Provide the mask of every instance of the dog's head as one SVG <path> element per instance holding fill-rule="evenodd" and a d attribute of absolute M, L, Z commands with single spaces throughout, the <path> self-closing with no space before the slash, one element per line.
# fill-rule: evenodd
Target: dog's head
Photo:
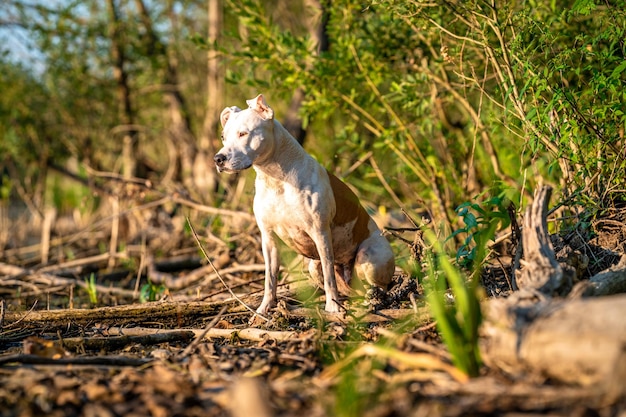
<path fill-rule="evenodd" d="M 247 101 L 249 108 L 244 111 L 235 106 L 226 108 L 221 112 L 220 119 L 223 130 L 222 137 L 223 147 L 214 157 L 215 164 L 219 172 L 238 172 L 251 166 L 272 148 L 273 128 L 274 124 L 273 119 L 274 115 L 273 111 L 265 101 L 263 95 L 259 95 L 255 98 Z"/>

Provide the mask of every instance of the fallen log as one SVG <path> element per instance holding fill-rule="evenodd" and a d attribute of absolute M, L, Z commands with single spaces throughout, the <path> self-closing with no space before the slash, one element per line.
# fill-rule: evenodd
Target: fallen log
<path fill-rule="evenodd" d="M 89 286 L 86 281 L 80 279 L 60 277 L 49 272 L 43 272 L 39 270 L 32 270 L 0 262 L 0 286 L 25 286 L 32 289 L 33 293 L 44 293 L 50 290 L 50 288 L 55 286 L 64 287 L 78 286 L 84 288 Z M 96 291 L 100 294 L 115 294 L 124 295 L 132 297 L 134 291 L 125 289 L 101 285 L 95 285 Z"/>
<path fill-rule="evenodd" d="M 609 402 L 626 396 L 626 328 L 626 294 L 582 299 L 578 297 L 561 298 L 571 290 L 574 271 L 566 265 L 558 263 L 548 236 L 546 221 L 547 208 L 551 189 L 543 186 L 535 195 L 535 199 L 525 216 L 523 233 L 524 267 L 517 275 L 520 290 L 505 299 L 491 300 L 483 305 L 484 321 L 481 331 L 481 350 L 484 361 L 487 365 L 516 376 L 533 377 L 587 387 Z M 590 282 L 590 293 L 597 288 L 604 288 L 603 284 L 594 285 L 594 282 L 606 282 L 605 278 L 596 276 Z M 610 291 L 598 290 L 596 294 L 606 294 Z M 611 273 L 615 276 L 621 273 Z"/>
<path fill-rule="evenodd" d="M 517 376 L 535 376 L 593 388 L 614 399 L 626 395 L 626 338 L 626 294 L 598 298 L 547 300 L 526 306 L 527 301 L 518 297 L 508 300 L 494 300 L 488 303 L 485 313 L 486 321 L 482 329 L 483 338 L 481 348 L 484 360 L 488 365 Z"/>
<path fill-rule="evenodd" d="M 151 329 L 152 328 L 127 328 L 113 327 L 105 330 L 107 335 L 122 336 L 120 335 L 131 336 L 129 335 L 140 337 L 161 334 L 167 334 L 179 332 L 189 332 L 196 336 L 201 335 L 206 339 L 224 338 L 229 339 L 235 337 L 242 339 L 254 341 L 262 341 L 266 339 L 270 339 L 278 341 L 294 340 L 300 337 L 307 337 L 296 331 L 273 331 L 254 328 L 235 328 L 225 329 L 221 328 L 199 329 L 192 328 L 183 330 Z"/>
<path fill-rule="evenodd" d="M 623 254 L 618 264 L 606 270 L 599 273 L 592 277 L 587 281 L 580 282 L 577 286 L 584 297 L 609 295 L 613 294 L 626 293 L 626 255 Z"/>
<path fill-rule="evenodd" d="M 36 324 L 44 324 L 55 327 L 63 327 L 70 323 L 82 325 L 93 323 L 120 325 L 164 321 L 173 321 L 181 326 L 197 317 L 210 317 L 218 313 L 224 302 L 209 303 L 205 302 L 150 302 L 152 303 L 137 304 L 89 309 L 73 309 L 32 311 L 22 312 L 5 312 L 4 323 L 4 328 L 9 329 L 17 325 Z"/>
<path fill-rule="evenodd" d="M 106 337 L 81 337 L 65 338 L 61 340 L 62 346 L 69 350 L 76 351 L 115 351 L 134 344 L 138 345 L 149 346 L 164 343 L 172 343 L 179 342 L 186 343 L 192 340 L 195 334 L 192 330 L 174 330 L 167 332 L 155 332 L 151 334 L 137 335 L 123 334 L 118 336 Z"/>
<path fill-rule="evenodd" d="M 2 324 L 5 330 L 19 326 L 34 325 L 46 325 L 48 330 L 64 328 L 69 324 L 82 325 L 95 324 L 120 326 L 150 323 L 169 323 L 176 327 L 181 327 L 193 325 L 196 319 L 216 316 L 222 307 L 228 306 L 229 314 L 246 314 L 250 315 L 249 306 L 259 304 L 258 295 L 251 294 L 246 296 L 241 296 L 239 300 L 229 299 L 217 302 L 205 302 L 201 301 L 187 302 L 165 301 L 87 309 L 37 310 L 22 312 L 5 311 Z M 430 317 L 427 308 L 414 309 L 382 310 L 350 316 L 331 314 L 319 310 L 300 308 L 296 308 L 283 313 L 290 317 L 307 317 L 318 318 L 334 322 L 345 322 L 376 323 L 387 322 L 412 316 L 421 321 L 427 321 Z"/>

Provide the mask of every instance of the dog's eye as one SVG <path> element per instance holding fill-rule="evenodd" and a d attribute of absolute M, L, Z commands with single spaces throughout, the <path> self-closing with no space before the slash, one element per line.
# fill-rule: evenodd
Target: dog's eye
<path fill-rule="evenodd" d="M 248 135 L 248 132 L 240 131 L 238 134 L 240 138 L 245 136 Z"/>
<path fill-rule="evenodd" d="M 224 136 L 223 131 L 220 135 L 220 138 L 223 143 L 224 140 Z"/>

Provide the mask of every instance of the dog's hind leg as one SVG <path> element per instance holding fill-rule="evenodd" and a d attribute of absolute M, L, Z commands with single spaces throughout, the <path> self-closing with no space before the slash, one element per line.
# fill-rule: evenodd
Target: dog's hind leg
<path fill-rule="evenodd" d="M 352 281 L 352 276 L 354 267 L 353 263 L 349 265 L 335 265 L 335 273 L 337 284 L 338 289 L 340 293 L 345 296 L 351 296 L 355 295 L 355 290 L 351 287 Z"/>
<path fill-rule="evenodd" d="M 322 271 L 321 262 L 318 260 L 313 259 L 309 259 L 308 267 L 308 271 L 311 279 L 314 285 L 322 289 L 324 288 L 324 283 Z"/>
<path fill-rule="evenodd" d="M 350 296 L 354 294 L 350 286 L 350 281 L 351 281 L 353 266 L 335 265 L 334 269 L 338 292 L 344 296 Z M 309 259 L 308 270 L 313 284 L 319 288 L 324 289 L 324 279 L 322 271 L 322 266 L 320 260 Z"/>

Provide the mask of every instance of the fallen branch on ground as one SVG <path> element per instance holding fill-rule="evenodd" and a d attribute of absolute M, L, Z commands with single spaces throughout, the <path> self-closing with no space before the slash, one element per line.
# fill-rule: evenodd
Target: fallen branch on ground
<path fill-rule="evenodd" d="M 602 296 L 622 293 L 626 293 L 626 255 L 623 254 L 618 264 L 606 270 L 599 273 L 592 277 L 587 281 L 582 281 L 576 285 L 575 291 L 581 291 L 578 288 L 582 289 L 582 295 L 586 297 L 593 296 Z"/>
<path fill-rule="evenodd" d="M 526 260 L 524 268 L 519 276 L 520 291 L 514 292 L 509 298 L 492 300 L 484 304 L 485 321 L 481 330 L 483 335 L 481 350 L 486 364 L 517 376 L 528 374 L 587 387 L 595 393 L 610 402 L 626 395 L 626 349 L 626 322 L 623 315 L 626 310 L 626 295 L 578 299 L 551 298 L 566 294 L 571 288 L 572 271 L 558 264 L 545 227 L 550 188 L 544 187 L 535 195 L 535 199 L 524 220 L 523 241 Z"/>
<path fill-rule="evenodd" d="M 31 270 L 4 263 L 0 263 L 0 275 L 6 275 L 0 278 L 0 285 L 15 285 L 13 286 L 23 285 L 32 288 L 35 293 L 44 293 L 54 286 L 66 287 L 75 286 L 85 288 L 89 285 L 82 280 L 78 279 L 60 277 L 49 273 L 45 273 L 35 270 Z M 109 286 L 95 285 L 96 291 L 103 294 L 117 294 L 132 297 L 133 291 L 122 288 L 118 288 Z"/>
<path fill-rule="evenodd" d="M 75 351 L 88 350 L 97 350 L 112 351 L 121 349 L 129 345 L 138 344 L 148 346 L 162 343 L 187 342 L 194 338 L 195 332 L 188 330 L 172 330 L 174 331 L 156 333 L 141 335 L 123 335 L 112 337 L 81 337 L 65 338 L 61 340 L 63 347 L 67 349 Z"/>
<path fill-rule="evenodd" d="M 221 307 L 229 302 L 208 303 L 204 302 L 151 302 L 151 303 L 106 307 L 91 309 L 72 309 L 19 312 L 5 312 L 5 329 L 11 328 L 13 324 L 19 322 L 23 325 L 28 324 L 44 323 L 48 326 L 64 326 L 69 323 L 80 324 L 95 323 L 108 324 L 118 324 L 157 322 L 163 320 L 174 320 L 182 323 L 198 316 L 205 316 L 210 317 L 218 313 Z"/>
<path fill-rule="evenodd" d="M 190 332 L 197 336 L 204 333 L 204 339 L 223 338 L 231 338 L 236 337 L 240 339 L 255 341 L 261 341 L 269 339 L 280 341 L 292 340 L 309 336 L 303 336 L 303 333 L 294 331 L 271 331 L 255 328 L 229 329 L 211 328 L 209 329 L 186 329 L 181 331 Z M 154 334 L 166 334 L 172 332 L 179 332 L 182 330 L 168 330 L 145 328 L 127 328 L 113 327 L 106 330 L 106 334 L 111 335 L 129 335 L 144 336 Z"/>
<path fill-rule="evenodd" d="M 315 318 L 321 318 L 327 321 L 331 322 L 352 323 L 356 322 L 361 323 L 381 323 L 394 321 L 400 319 L 404 319 L 413 316 L 419 321 L 427 321 L 431 319 L 430 311 L 428 307 L 424 307 L 416 309 L 384 309 L 376 311 L 366 312 L 352 311 L 350 315 L 335 314 L 316 309 L 298 307 L 288 311 L 287 315 L 292 317 Z"/>

